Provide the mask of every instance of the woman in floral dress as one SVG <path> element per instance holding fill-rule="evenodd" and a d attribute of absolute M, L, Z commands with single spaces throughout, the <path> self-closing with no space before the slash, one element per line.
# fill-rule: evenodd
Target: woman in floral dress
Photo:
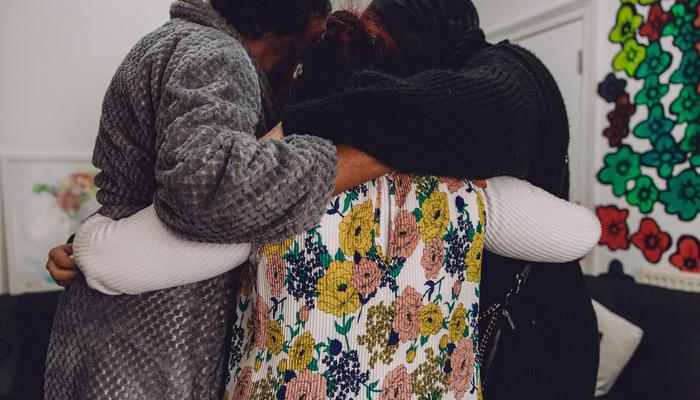
<path fill-rule="evenodd" d="M 486 222 L 484 203 L 478 189 L 468 181 L 392 174 L 358 187 L 337 197 L 320 224 L 306 233 L 282 242 L 263 246 L 257 253 L 257 267 L 245 273 L 238 303 L 239 311 L 231 352 L 231 382 L 227 399 L 265 399 L 273 394 L 286 399 L 403 399 L 472 398 L 478 389 L 478 364 L 475 359 L 480 272 Z"/>
<path fill-rule="evenodd" d="M 392 173 L 343 193 L 333 200 L 317 227 L 278 243 L 260 245 L 245 268 L 237 301 L 237 315 L 228 352 L 230 372 L 225 399 L 376 399 L 476 399 L 480 393 L 477 332 L 482 253 L 485 247 L 502 255 L 533 261 L 558 262 L 581 258 L 598 240 L 600 229 L 596 218 L 589 211 L 565 202 L 514 178 L 497 178 L 485 182 Z M 186 243 L 157 222 L 153 207 L 116 223 L 96 216 L 82 226 L 76 238 L 76 257 L 88 281 L 109 285 L 110 276 L 96 277 L 101 271 L 92 270 L 91 265 L 105 266 L 119 258 L 119 268 L 136 277 L 154 256 L 170 268 L 159 272 L 162 277 L 177 269 L 181 285 L 193 279 L 184 269 L 192 264 L 191 259 L 205 260 L 217 274 L 231 263 L 232 255 L 247 252 L 249 247 L 226 253 L 221 245 Z M 328 80 L 314 81 L 305 73 L 297 92 L 314 93 L 308 88 Z M 173 285 L 151 274 L 149 291 Z M 129 249 L 129 260 L 111 249 Z M 333 40 L 333 34 L 327 33 L 324 40 Z M 362 29 L 372 26 L 358 22 Z M 322 39 L 315 48 L 324 47 Z M 181 251 L 164 250 L 179 247 Z"/>

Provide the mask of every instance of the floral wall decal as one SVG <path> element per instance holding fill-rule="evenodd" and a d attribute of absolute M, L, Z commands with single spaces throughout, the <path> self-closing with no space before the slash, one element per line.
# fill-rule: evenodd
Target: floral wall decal
<path fill-rule="evenodd" d="M 602 190 L 597 196 L 599 205 L 597 212 L 603 226 L 600 252 L 604 255 L 600 264 L 605 264 L 614 256 L 625 260 L 625 265 L 661 264 L 686 272 L 699 273 L 700 191 L 700 0 L 620 0 L 606 4 L 610 14 L 604 20 L 612 24 L 605 37 L 611 46 L 601 51 L 610 62 L 598 86 L 598 96 L 609 105 L 602 130 L 605 148 L 597 175 Z M 629 226 L 639 226 L 634 232 L 630 232 Z"/>

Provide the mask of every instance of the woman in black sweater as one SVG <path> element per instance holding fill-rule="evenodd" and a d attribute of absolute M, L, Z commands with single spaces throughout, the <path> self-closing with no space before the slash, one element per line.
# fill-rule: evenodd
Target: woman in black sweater
<path fill-rule="evenodd" d="M 401 57 L 401 63 L 391 63 L 391 54 L 378 53 L 370 67 L 384 72 L 369 71 L 354 74 L 343 91 L 332 94 L 333 86 L 330 81 L 327 93 L 318 93 L 319 99 L 289 106 L 282 116 L 285 134 L 311 134 L 360 148 L 395 168 L 420 174 L 455 175 L 477 179 L 506 175 L 520 177 L 562 198 L 568 198 L 569 186 L 568 158 L 569 128 L 564 103 L 555 81 L 545 66 L 530 52 L 507 42 L 492 45 L 486 42 L 473 4 L 467 0 L 375 0 L 365 13 L 364 18 L 372 18 L 394 39 Z M 486 399 L 592 399 L 599 356 L 597 326 L 589 295 L 578 262 L 564 265 L 540 265 L 530 273 L 519 294 L 505 307 L 512 317 L 512 324 L 505 318 L 499 320 L 500 338 L 489 342 L 488 354 L 497 342 L 497 350 L 490 368 L 481 375 L 488 385 L 485 390 Z M 516 286 L 516 276 L 525 269 L 524 262 L 486 254 L 482 280 L 482 315 L 493 303 L 503 303 L 507 293 Z M 333 66 L 304 65 L 301 80 L 305 71 L 316 77 Z M 460 157 L 466 147 L 479 157 Z M 431 147 L 421 146 L 422 141 L 441 144 Z M 437 135 L 441 140 L 423 140 Z"/>

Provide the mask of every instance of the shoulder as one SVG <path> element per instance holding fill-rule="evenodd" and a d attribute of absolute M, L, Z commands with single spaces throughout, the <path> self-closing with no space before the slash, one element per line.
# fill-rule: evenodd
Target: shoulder
<path fill-rule="evenodd" d="M 250 76 L 257 76 L 254 64 L 249 54 L 240 40 L 222 31 L 187 21 L 177 19 L 171 21 L 172 27 L 164 26 L 163 29 L 171 29 L 176 39 L 173 45 L 173 57 L 180 62 L 180 68 L 194 68 L 198 70 L 207 69 L 226 69 L 233 68 Z"/>

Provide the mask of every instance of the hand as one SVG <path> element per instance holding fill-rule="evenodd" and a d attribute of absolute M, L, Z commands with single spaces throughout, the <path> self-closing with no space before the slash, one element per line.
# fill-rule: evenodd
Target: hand
<path fill-rule="evenodd" d="M 80 274 L 80 272 L 73 256 L 73 248 L 72 244 L 65 244 L 53 248 L 49 253 L 49 258 L 46 264 L 46 268 L 54 280 L 59 286 L 66 287 Z"/>
<path fill-rule="evenodd" d="M 267 139 L 276 140 L 280 140 L 284 138 L 285 137 L 284 132 L 281 121 L 271 130 L 265 135 L 264 136 L 260 138 L 260 140 Z"/>

